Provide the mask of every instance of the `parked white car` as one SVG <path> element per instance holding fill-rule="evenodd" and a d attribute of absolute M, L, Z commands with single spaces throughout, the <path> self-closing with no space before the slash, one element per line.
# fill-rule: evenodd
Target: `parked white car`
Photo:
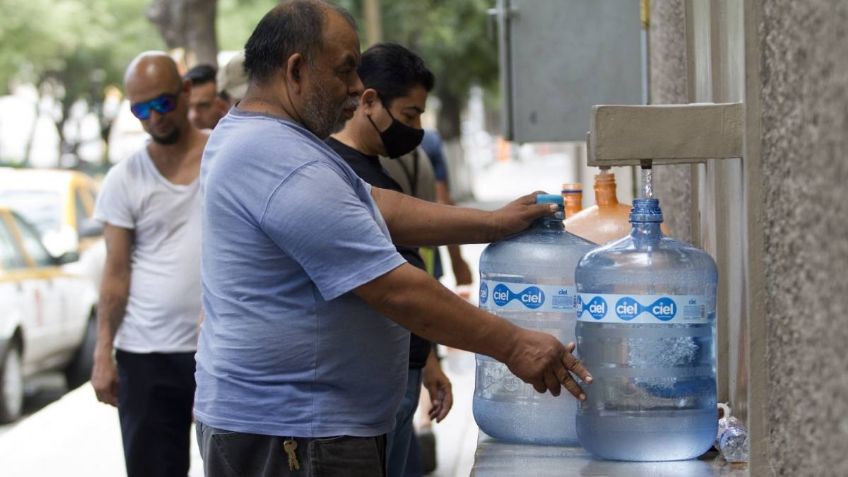
<path fill-rule="evenodd" d="M 96 334 L 95 310 L 97 292 L 90 278 L 73 269 L 79 258 L 77 252 L 71 251 L 57 258 L 50 255 L 44 246 L 37 230 L 19 215 L 4 207 L 0 207 L 0 422 L 9 422 L 19 418 L 22 409 L 25 380 L 38 373 L 50 370 L 63 371 L 71 388 L 88 381 L 91 371 Z"/>
<path fill-rule="evenodd" d="M 103 225 L 92 218 L 98 189 L 94 180 L 80 171 L 45 169 L 0 169 L 0 207 L 7 207 L 22 215 L 24 219 L 35 227 L 49 253 L 57 257 L 69 252 L 77 252 L 80 258 L 74 266 L 78 272 L 88 276 L 99 291 L 106 254 L 105 244 L 102 236 Z"/>

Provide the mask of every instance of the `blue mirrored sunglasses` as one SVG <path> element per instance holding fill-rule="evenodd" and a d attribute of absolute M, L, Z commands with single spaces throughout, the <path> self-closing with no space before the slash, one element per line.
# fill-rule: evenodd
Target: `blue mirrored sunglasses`
<path fill-rule="evenodd" d="M 165 114 L 173 111 L 176 107 L 178 99 L 178 94 L 168 94 L 166 93 L 150 100 L 133 104 L 130 107 L 133 114 L 135 116 L 140 120 L 148 120 L 153 109 L 160 114 Z"/>

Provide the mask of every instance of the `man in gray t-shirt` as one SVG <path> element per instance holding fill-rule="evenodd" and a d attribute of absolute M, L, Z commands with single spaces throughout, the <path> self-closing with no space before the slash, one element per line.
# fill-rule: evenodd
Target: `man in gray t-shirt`
<path fill-rule="evenodd" d="M 113 167 L 106 176 L 95 209 L 95 217 L 103 223 L 107 254 L 98 307 L 98 336 L 91 382 L 99 400 L 118 407 L 128 476 L 185 476 L 189 468 L 189 443 L 194 385 L 193 375 L 197 333 L 196 325 L 200 310 L 200 198 L 198 178 L 201 154 L 209 136 L 191 126 L 187 117 L 189 83 L 182 81 L 173 60 L 163 53 L 145 53 L 138 56 L 127 68 L 125 86 L 132 110 L 152 139 L 143 149 Z"/>
<path fill-rule="evenodd" d="M 354 23 L 347 11 L 317 0 L 294 0 L 273 8 L 259 23 L 245 46 L 245 67 L 251 81 L 245 98 L 216 126 L 204 154 L 201 178 L 203 205 L 202 283 L 204 315 L 197 355 L 195 414 L 206 475 L 297 475 L 298 469 L 309 469 L 310 475 L 383 475 L 385 468 L 385 433 L 390 430 L 405 386 L 410 331 L 434 341 L 494 357 L 541 392 L 559 394 L 563 385 L 577 397 L 584 397 L 571 372 L 590 382 L 591 378 L 563 344 L 550 335 L 523 329 L 466 303 L 427 274 L 405 262 L 392 243 L 410 245 L 487 242 L 521 230 L 553 210 L 526 196 L 493 213 L 429 203 L 397 192 L 368 186 L 322 141 L 354 114 L 363 87 L 356 73 L 361 51 Z"/>

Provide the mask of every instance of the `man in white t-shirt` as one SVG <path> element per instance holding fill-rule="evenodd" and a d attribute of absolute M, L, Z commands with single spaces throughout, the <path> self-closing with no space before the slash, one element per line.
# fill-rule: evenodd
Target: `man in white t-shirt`
<path fill-rule="evenodd" d="M 136 57 L 128 67 L 124 86 L 133 112 L 152 139 L 145 147 L 112 168 L 105 178 L 95 211 L 95 217 L 104 223 L 107 255 L 98 308 L 98 336 L 92 382 L 99 400 L 118 407 L 128 476 L 186 476 L 189 469 L 189 440 L 193 402 L 197 320 L 200 313 L 200 193 L 198 179 L 200 158 L 209 136 L 190 125 L 187 114 L 190 83 L 182 80 L 172 59 L 162 52 L 146 52 Z"/>

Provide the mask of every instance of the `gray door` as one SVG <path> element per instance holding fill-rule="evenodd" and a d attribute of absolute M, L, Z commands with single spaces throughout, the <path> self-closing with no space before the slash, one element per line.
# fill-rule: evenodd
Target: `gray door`
<path fill-rule="evenodd" d="M 496 12 L 498 16 L 501 77 L 505 110 L 505 137 L 520 142 L 583 141 L 588 130 L 592 105 L 600 104 L 642 104 L 642 62 L 640 0 L 499 0 Z"/>

